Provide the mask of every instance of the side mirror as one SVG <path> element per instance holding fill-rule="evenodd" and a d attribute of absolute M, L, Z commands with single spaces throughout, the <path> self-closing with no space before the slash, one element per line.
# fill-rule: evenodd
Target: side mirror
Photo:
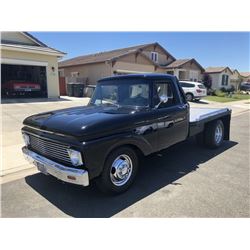
<path fill-rule="evenodd" d="M 155 108 L 159 108 L 161 104 L 163 104 L 164 102 L 164 104 L 168 102 L 168 96 L 164 95 L 161 95 L 160 97 L 160 101 L 155 107 Z"/>

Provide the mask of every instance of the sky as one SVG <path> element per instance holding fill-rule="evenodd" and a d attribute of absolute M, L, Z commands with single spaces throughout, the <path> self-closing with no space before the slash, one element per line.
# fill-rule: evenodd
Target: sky
<path fill-rule="evenodd" d="M 194 58 L 205 68 L 211 66 L 229 66 L 230 68 L 237 69 L 242 72 L 250 72 L 250 32 L 29 32 L 34 36 L 49 46 L 67 53 L 63 60 L 83 55 L 105 51 L 137 45 L 156 42 L 160 43 L 165 49 L 177 59 Z"/>

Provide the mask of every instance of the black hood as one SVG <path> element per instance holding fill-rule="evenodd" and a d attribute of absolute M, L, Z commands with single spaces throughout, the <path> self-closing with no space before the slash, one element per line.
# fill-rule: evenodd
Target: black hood
<path fill-rule="evenodd" d="M 138 109 L 130 107 L 121 107 L 89 106 L 81 107 L 83 106 L 53 111 L 39 114 L 31 116 L 25 119 L 23 123 L 25 125 L 41 129 L 54 132 L 78 137 L 85 136 L 90 137 L 97 136 L 104 132 L 110 131 L 114 134 L 114 130 L 119 130 L 119 128 L 124 128 L 128 127 L 133 124 L 134 124 L 136 115 L 137 114 L 142 112 L 142 109 Z"/>

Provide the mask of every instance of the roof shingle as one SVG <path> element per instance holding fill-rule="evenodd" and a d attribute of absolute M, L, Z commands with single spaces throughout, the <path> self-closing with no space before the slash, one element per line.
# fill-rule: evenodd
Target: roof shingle
<path fill-rule="evenodd" d="M 177 68 L 188 62 L 192 60 L 193 59 L 177 59 L 177 60 L 166 66 L 166 68 Z"/>
<path fill-rule="evenodd" d="M 240 72 L 240 75 L 244 77 L 250 77 L 250 72 Z"/>
<path fill-rule="evenodd" d="M 66 60 L 59 62 L 59 67 L 66 67 L 80 65 L 94 63 L 103 62 L 111 60 L 113 60 L 122 56 L 142 50 L 142 49 L 151 45 L 157 45 L 161 47 L 158 43 L 151 43 L 147 44 L 144 44 L 125 48 L 117 49 L 109 51 L 106 51 L 98 53 L 81 56 Z M 167 55 L 168 54 L 175 59 L 175 58 L 166 51 Z M 162 49 L 166 50 L 163 48 L 162 48 Z"/>
<path fill-rule="evenodd" d="M 85 64 L 102 62 L 113 59 L 120 56 L 130 53 L 134 52 L 146 46 L 151 45 L 149 44 L 143 44 L 145 45 L 141 45 L 125 48 L 117 49 L 109 51 L 101 52 L 98 53 L 81 56 L 66 60 L 59 62 L 59 67 L 63 67 L 79 65 Z"/>
<path fill-rule="evenodd" d="M 179 59 L 173 62 L 165 67 L 166 69 L 170 69 L 179 68 L 189 62 L 193 62 L 198 65 L 199 68 L 200 66 L 201 71 L 204 71 L 204 68 L 193 58 L 189 59 Z"/>
<path fill-rule="evenodd" d="M 209 67 L 205 69 L 205 72 L 208 73 L 220 73 L 226 69 L 230 70 L 231 72 L 232 73 L 233 73 L 231 69 L 228 67 L 224 67 L 226 66 L 222 67 Z"/>

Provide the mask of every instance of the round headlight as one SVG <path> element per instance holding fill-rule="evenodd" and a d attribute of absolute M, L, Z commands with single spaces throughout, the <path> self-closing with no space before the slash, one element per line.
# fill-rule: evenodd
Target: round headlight
<path fill-rule="evenodd" d="M 68 149 L 68 153 L 70 157 L 71 161 L 74 166 L 78 166 L 83 164 L 81 154 L 80 152 L 72 149 Z"/>
<path fill-rule="evenodd" d="M 24 142 L 27 147 L 30 143 L 30 138 L 27 134 L 23 133 L 22 135 L 23 135 Z"/>

